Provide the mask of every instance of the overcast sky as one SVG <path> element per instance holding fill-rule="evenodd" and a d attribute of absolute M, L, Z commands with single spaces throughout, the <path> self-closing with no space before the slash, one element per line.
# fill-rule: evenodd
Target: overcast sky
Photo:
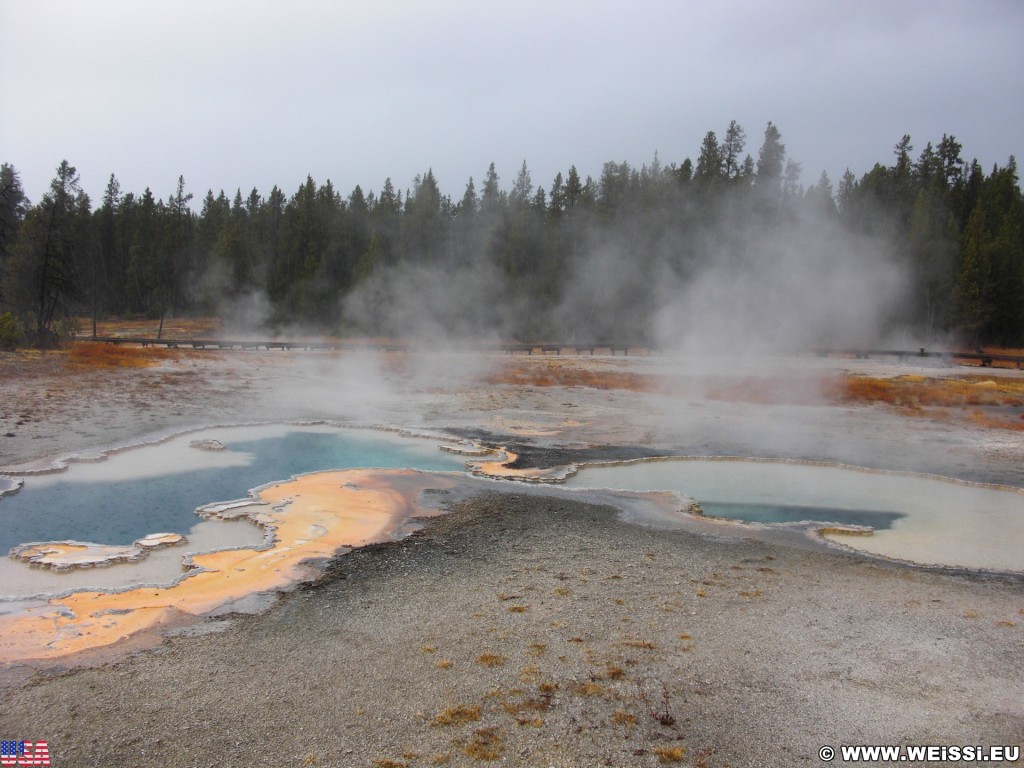
<path fill-rule="evenodd" d="M 824 169 L 836 183 L 847 166 L 859 177 L 876 162 L 889 163 L 897 140 L 910 133 L 916 153 L 950 133 L 988 170 L 1024 150 L 1024 1 L 944 2 L 940 0 L 776 0 L 765 2 L 658 0 L 519 0 L 499 3 L 482 0 L 301 0 L 274 2 L 251 0 L 65 0 L 0 0 L 0 161 L 15 165 L 29 198 L 37 202 L 63 158 L 76 167 L 95 206 L 112 172 L 125 190 L 168 198 L 180 174 L 199 201 L 208 189 L 267 193 L 275 183 L 290 197 L 308 175 L 348 194 L 355 185 L 378 192 L 387 177 L 404 190 L 416 174 L 432 167 L 444 193 L 460 198 L 470 175 L 479 183 L 492 160 L 507 190 L 525 159 L 535 184 L 549 188 L 554 175 L 574 164 L 582 175 L 599 176 L 603 162 L 649 163 L 657 150 L 663 164 L 696 158 L 703 135 L 713 129 L 721 139 L 732 118 L 747 130 L 747 151 L 756 158 L 768 120 L 778 125 L 789 157 L 802 163 L 804 184 L 814 183 Z"/>

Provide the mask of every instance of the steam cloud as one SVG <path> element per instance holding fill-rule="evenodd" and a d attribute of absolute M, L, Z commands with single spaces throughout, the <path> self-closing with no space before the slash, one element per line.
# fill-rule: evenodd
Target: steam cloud
<path fill-rule="evenodd" d="M 892 257 L 892 248 L 875 238 L 848 232 L 834 217 L 807 215 L 771 229 L 721 219 L 684 243 L 670 238 L 638 253 L 620 233 L 594 228 L 580 237 L 586 247 L 555 276 L 560 287 L 555 300 L 513 292 L 501 270 L 482 258 L 471 264 L 398 264 L 378 269 L 343 300 L 345 322 L 353 328 L 376 328 L 388 336 L 446 341 L 493 341 L 513 337 L 533 320 L 561 343 L 586 342 L 647 343 L 668 351 L 684 353 L 774 353 L 804 351 L 816 347 L 850 347 L 875 345 L 896 331 L 895 322 L 909 286 L 907 270 Z"/>

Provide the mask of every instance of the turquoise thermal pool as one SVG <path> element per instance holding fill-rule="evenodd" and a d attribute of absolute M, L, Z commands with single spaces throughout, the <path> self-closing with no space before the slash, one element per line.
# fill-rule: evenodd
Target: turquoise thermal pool
<path fill-rule="evenodd" d="M 111 454 L 100 462 L 74 462 L 61 471 L 26 476 L 21 490 L 0 498 L 0 544 L 5 552 L 23 543 L 70 540 L 108 545 L 126 545 L 156 531 L 186 534 L 187 544 L 154 551 L 140 563 L 73 573 L 42 572 L 5 557 L 0 563 L 0 593 L 8 596 L 60 592 L 82 587 L 117 588 L 140 583 L 165 583 L 181 576 L 183 553 L 261 544 L 262 530 L 244 521 L 204 521 L 195 515 L 196 507 L 218 501 L 243 498 L 251 488 L 316 470 L 372 467 L 451 471 L 464 471 L 464 457 L 438 449 L 438 440 L 411 438 L 379 430 L 355 430 L 322 425 L 275 425 L 209 428 Z"/>
<path fill-rule="evenodd" d="M 754 522 L 791 523 L 802 521 L 874 527 L 872 536 L 826 533 L 828 539 L 869 553 L 931 565 L 943 565 L 979 569 L 1024 571 L 1024 494 L 1020 490 L 964 483 L 942 478 L 823 465 L 776 461 L 721 459 L 674 459 L 613 465 L 587 465 L 565 483 L 571 487 L 680 491 L 696 499 L 706 514 Z"/>

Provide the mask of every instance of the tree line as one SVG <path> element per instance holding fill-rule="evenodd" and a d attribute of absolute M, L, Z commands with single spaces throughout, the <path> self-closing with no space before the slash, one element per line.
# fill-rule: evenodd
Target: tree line
<path fill-rule="evenodd" d="M 800 163 L 787 157 L 779 129 L 769 122 L 755 155 L 747 151 L 745 130 L 733 120 L 721 137 L 709 130 L 693 160 L 663 164 L 657 155 L 642 167 L 607 161 L 596 179 L 571 167 L 546 186 L 535 185 L 525 161 L 505 188 L 492 163 L 479 184 L 471 177 L 457 199 L 443 193 L 432 169 L 418 175 L 404 191 L 387 179 L 377 193 L 357 186 L 347 195 L 310 177 L 289 197 L 275 185 L 268 194 L 211 192 L 196 201 L 181 176 L 169 197 L 123 191 L 112 174 L 97 207 L 85 194 L 75 167 L 61 161 L 46 193 L 35 204 L 26 198 L 16 168 L 0 165 L 0 343 L 54 344 L 72 330 L 72 318 L 228 314 L 256 319 L 266 332 L 295 327 L 330 334 L 483 333 L 498 316 L 502 335 L 523 340 L 648 341 L 665 277 L 682 286 L 733 247 L 756 251 L 758 241 L 821 226 L 871 239 L 909 276 L 907 292 L 885 321 L 925 340 L 949 339 L 968 344 L 1024 345 L 1024 204 L 1014 157 L 988 171 L 964 159 L 959 141 L 949 135 L 915 153 L 909 135 L 899 140 L 887 165 L 879 163 L 858 179 L 849 169 L 834 187 L 826 173 L 805 187 Z M 434 301 L 427 320 L 402 310 L 419 292 Z"/>

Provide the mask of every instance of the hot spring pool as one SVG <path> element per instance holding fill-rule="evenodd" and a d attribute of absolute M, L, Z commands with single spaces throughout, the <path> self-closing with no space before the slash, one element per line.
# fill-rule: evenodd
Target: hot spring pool
<path fill-rule="evenodd" d="M 1011 489 L 962 483 L 940 478 L 821 465 L 757 460 L 706 459 L 676 459 L 611 466 L 585 466 L 565 483 L 573 487 L 679 491 L 695 498 L 706 514 L 753 522 L 776 523 L 811 521 L 875 527 L 875 534 L 868 536 L 828 534 L 828 538 L 866 552 L 922 563 L 984 569 L 1024 571 L 1024 493 Z"/>
<path fill-rule="evenodd" d="M 392 433 L 321 426 L 272 425 L 206 429 L 176 436 L 166 442 L 117 453 L 98 463 L 72 463 L 63 472 L 27 477 L 21 491 L 0 499 L 0 546 L 5 552 L 15 545 L 35 541 L 75 540 L 107 544 L 127 544 L 153 531 L 187 533 L 199 521 L 193 510 L 204 503 L 244 497 L 249 489 L 294 475 L 321 470 L 371 467 L 453 471 L 464 469 L 463 458 L 437 449 L 437 441 L 407 438 Z M 200 450 L 191 446 L 193 441 L 218 440 L 225 450 Z"/>
<path fill-rule="evenodd" d="M 250 489 L 305 473 L 328 469 L 371 468 L 404 468 L 439 471 L 464 471 L 464 458 L 438 449 L 438 440 L 411 438 L 383 431 L 347 429 L 323 425 L 264 425 L 213 428 L 177 435 L 165 441 L 114 453 L 100 462 L 71 462 L 64 471 L 27 476 L 20 491 L 0 498 L 0 544 L 4 553 L 23 543 L 72 540 L 107 545 L 127 545 L 148 534 L 163 532 L 187 534 L 187 544 L 153 552 L 142 561 L 131 565 L 64 573 L 42 571 L 5 557 L 0 560 L 0 596 L 48 594 L 84 587 L 118 588 L 147 583 L 167 583 L 181 576 L 183 554 L 235 547 L 254 547 L 263 544 L 263 530 L 245 521 L 202 520 L 194 512 L 200 505 L 245 497 Z M 224 450 L 200 450 L 192 445 L 200 441 L 218 441 Z"/>

